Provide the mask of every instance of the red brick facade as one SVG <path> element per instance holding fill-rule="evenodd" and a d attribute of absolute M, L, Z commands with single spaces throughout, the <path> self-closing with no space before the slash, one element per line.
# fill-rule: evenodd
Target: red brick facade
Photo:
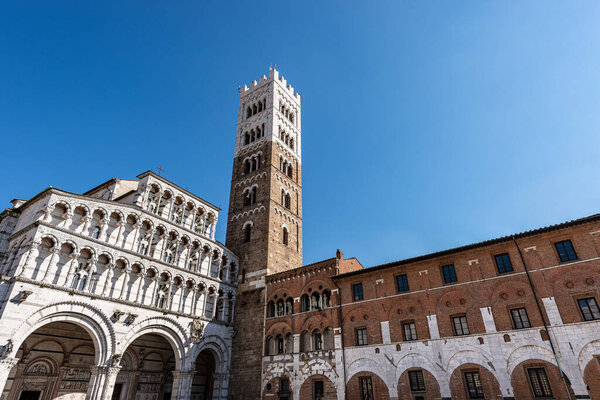
<path fill-rule="evenodd" d="M 573 222 L 455 249 L 366 269 L 356 259 L 345 259 L 339 250 L 337 257 L 300 268 L 267 276 L 266 302 L 275 304 L 282 298 L 294 298 L 292 313 L 267 315 L 264 340 L 273 340 L 279 336 L 288 338 L 283 353 L 278 355 L 276 345 L 263 357 L 263 377 L 277 377 L 277 367 L 292 373 L 297 370 L 300 377 L 292 386 L 299 385 L 314 372 L 336 371 L 337 398 L 361 399 L 358 377 L 371 375 L 373 398 L 412 398 L 421 394 L 427 399 L 474 399 L 479 389 L 485 398 L 526 399 L 537 398 L 532 385 L 546 385 L 555 399 L 568 399 L 565 382 L 573 398 L 600 399 L 600 323 L 594 320 L 586 321 L 577 300 L 590 297 L 600 302 L 600 216 L 596 215 Z M 302 311 L 302 296 L 331 291 L 331 303 Z M 313 347 L 304 345 L 306 335 L 327 331 L 335 334 L 329 346 L 316 351 L 314 342 L 320 337 L 312 335 Z M 411 391 L 408 371 L 421 370 L 426 392 Z M 575 252 L 562 261 L 556 244 L 568 240 Z M 457 282 L 444 283 L 443 268 L 453 264 Z M 470 398 L 466 372 L 477 382 Z M 465 331 L 458 332 L 454 318 L 464 317 Z M 355 299 L 353 285 L 362 285 L 362 299 Z M 563 380 L 557 367 L 557 357 L 566 376 Z M 530 378 L 530 368 L 541 377 Z M 400 282 L 400 289 L 397 277 L 406 275 L 406 280 Z"/>

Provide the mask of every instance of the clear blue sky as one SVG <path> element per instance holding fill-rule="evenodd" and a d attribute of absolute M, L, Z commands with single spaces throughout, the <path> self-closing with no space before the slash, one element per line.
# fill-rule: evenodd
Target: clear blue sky
<path fill-rule="evenodd" d="M 308 263 L 333 256 L 337 247 L 369 266 L 534 228 L 600 212 L 600 1 L 431 1 L 355 2 L 347 1 L 243 2 L 75 2 L 0 1 L 0 130 L 2 163 L 0 197 L 7 208 L 11 198 L 29 198 L 50 185 L 79 193 L 113 177 L 129 178 L 162 164 L 167 178 L 223 208 L 217 236 L 224 241 L 239 86 L 266 74 L 272 62 L 303 96 L 304 260 Z"/>

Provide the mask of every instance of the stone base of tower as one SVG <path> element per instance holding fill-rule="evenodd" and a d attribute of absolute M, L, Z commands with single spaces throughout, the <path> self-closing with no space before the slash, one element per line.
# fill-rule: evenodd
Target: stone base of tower
<path fill-rule="evenodd" d="M 265 289 L 258 289 L 240 293 L 237 298 L 235 319 L 234 323 L 237 328 L 233 341 L 229 393 L 229 400 L 255 400 L 261 398 L 261 381 L 263 336 L 265 312 Z"/>

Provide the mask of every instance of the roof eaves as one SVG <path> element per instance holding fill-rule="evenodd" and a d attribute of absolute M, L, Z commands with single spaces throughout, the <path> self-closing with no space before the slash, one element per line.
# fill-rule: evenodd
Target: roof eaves
<path fill-rule="evenodd" d="M 523 232 L 512 235 L 505 236 L 445 250 L 383 264 L 378 265 L 359 270 L 333 276 L 332 279 L 339 279 L 389 268 L 427 260 L 474 249 L 488 246 L 512 240 L 513 238 L 518 239 L 573 226 L 600 220 L 600 214 L 593 214 L 593 215 L 565 222 Z"/>

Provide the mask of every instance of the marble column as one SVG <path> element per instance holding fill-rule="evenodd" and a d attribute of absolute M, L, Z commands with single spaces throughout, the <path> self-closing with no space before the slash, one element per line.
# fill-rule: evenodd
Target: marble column
<path fill-rule="evenodd" d="M 29 246 L 29 251 L 28 251 L 24 261 L 17 269 L 16 277 L 17 276 L 24 276 L 28 266 L 31 260 L 35 261 L 36 257 L 38 256 L 39 252 L 38 248 L 40 244 L 39 242 L 32 242 Z"/>
<path fill-rule="evenodd" d="M 191 385 L 194 373 L 189 370 L 176 370 L 172 372 L 173 374 L 172 399 L 185 400 L 189 400 L 191 393 Z"/>
<path fill-rule="evenodd" d="M 126 299 L 127 297 L 127 285 L 129 281 L 129 276 L 131 272 L 131 267 L 127 266 L 124 270 L 123 274 L 124 274 L 123 282 L 121 290 L 119 297 L 119 299 Z"/>
<path fill-rule="evenodd" d="M 105 238 L 106 232 L 109 224 L 109 220 L 107 218 L 103 218 L 100 222 L 100 231 L 98 236 L 98 240 L 103 241 L 107 241 L 105 240 L 109 238 Z"/>
<path fill-rule="evenodd" d="M 107 268 L 107 273 L 103 288 L 101 294 L 103 296 L 107 296 L 109 290 L 112 277 L 113 276 L 115 264 L 109 264 L 105 267 Z"/>
<path fill-rule="evenodd" d="M 113 392 L 117 376 L 121 368 L 116 366 L 91 366 L 91 375 L 86 399 L 95 400 L 110 400 Z"/>
<path fill-rule="evenodd" d="M 137 278 L 137 287 L 135 299 L 135 302 L 138 303 L 140 302 L 140 296 L 142 289 L 144 281 L 145 274 L 144 271 L 140 271 L 140 272 L 136 274 Z"/>
<path fill-rule="evenodd" d="M 116 223 L 118 230 L 115 242 L 114 244 L 119 247 L 122 236 L 124 228 L 125 223 L 121 220 Z"/>
<path fill-rule="evenodd" d="M 137 252 L 137 248 L 136 247 L 138 240 L 139 231 L 141 226 L 141 223 L 137 222 L 139 223 L 134 224 L 133 227 L 134 228 L 133 232 L 133 236 L 132 245 L 130 249 L 131 250 L 135 252 Z"/>
<path fill-rule="evenodd" d="M 75 252 L 69 255 L 70 260 L 69 265 L 63 286 L 67 287 L 71 287 L 74 274 L 74 271 L 77 265 L 77 260 L 79 256 L 79 254 Z"/>
<path fill-rule="evenodd" d="M 90 226 L 91 218 L 92 217 L 86 216 L 85 216 L 81 218 L 81 220 L 83 223 L 81 231 L 79 233 L 83 235 L 88 235 L 88 231 Z"/>
<path fill-rule="evenodd" d="M 59 257 L 60 250 L 57 245 L 50 250 L 51 255 L 50 260 L 43 277 L 42 280 L 43 282 L 47 282 L 52 278 L 53 274 L 54 267 L 57 262 L 57 260 Z"/>
<path fill-rule="evenodd" d="M 83 291 L 90 291 L 91 287 L 91 283 L 97 270 L 96 265 L 97 260 L 96 259 L 92 259 L 88 270 L 88 275 L 87 279 L 83 288 Z"/>

